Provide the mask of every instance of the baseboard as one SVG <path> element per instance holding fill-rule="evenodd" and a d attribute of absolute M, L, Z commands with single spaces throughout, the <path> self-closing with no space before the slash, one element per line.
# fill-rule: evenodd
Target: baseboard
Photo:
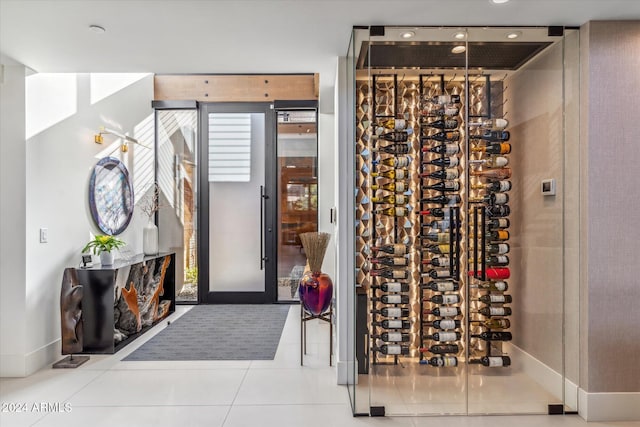
<path fill-rule="evenodd" d="M 24 355 L 6 354 L 0 354 L 0 378 L 21 377 L 26 377 L 25 360 Z"/>
<path fill-rule="evenodd" d="M 590 422 L 617 421 L 640 421 L 640 392 L 618 393 L 589 393 L 582 389 L 578 389 L 579 409 L 579 415 L 586 420 Z"/>
<path fill-rule="evenodd" d="M 570 410 L 577 410 L 578 406 L 578 385 L 564 377 L 564 397 L 563 394 L 563 375 L 520 348 L 510 343 L 504 343 L 504 349 L 513 356 L 512 357 L 513 363 L 522 368 L 523 372 L 536 381 L 556 398 L 558 399 L 558 403 L 562 403 L 563 399 L 566 407 Z"/>
<path fill-rule="evenodd" d="M 61 358 L 61 341 L 58 339 L 50 343 L 25 355 L 9 354 L 0 355 L 0 377 L 25 377 L 34 373 Z"/>

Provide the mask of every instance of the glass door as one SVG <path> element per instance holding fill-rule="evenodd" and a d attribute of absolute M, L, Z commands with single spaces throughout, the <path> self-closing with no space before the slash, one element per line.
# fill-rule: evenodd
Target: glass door
<path fill-rule="evenodd" d="M 275 301 L 275 240 L 276 236 L 275 217 L 275 175 L 274 114 L 270 104 L 235 104 L 220 103 L 203 105 L 201 109 L 202 139 L 200 158 L 201 208 L 200 226 L 202 243 L 199 282 L 209 284 L 201 287 L 201 301 L 211 303 L 266 303 Z"/>
<path fill-rule="evenodd" d="M 278 198 L 278 298 L 278 302 L 299 301 L 298 290 L 299 281 L 305 270 L 306 256 L 302 247 L 299 235 L 306 232 L 315 232 L 318 228 L 318 190 L 317 157 L 317 112 L 314 108 L 306 110 L 278 110 L 277 138 Z"/>
<path fill-rule="evenodd" d="M 355 304 L 355 375 L 351 389 L 355 413 L 367 412 L 372 415 L 545 414 L 575 410 L 578 363 L 576 356 L 578 281 L 575 249 L 570 246 L 579 240 L 576 227 L 566 227 L 568 215 L 577 216 L 576 191 L 578 173 L 566 154 L 575 149 L 569 142 L 578 134 L 576 114 L 579 82 L 577 71 L 577 31 L 542 28 L 479 28 L 373 27 L 354 30 L 351 51 L 353 79 L 355 210 L 355 286 L 362 300 Z"/>

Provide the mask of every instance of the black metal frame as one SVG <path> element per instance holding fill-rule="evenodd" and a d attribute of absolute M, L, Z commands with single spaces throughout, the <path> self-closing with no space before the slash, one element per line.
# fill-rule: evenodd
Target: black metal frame
<path fill-rule="evenodd" d="M 272 103 L 231 103 L 200 103 L 198 124 L 199 128 L 198 157 L 199 168 L 198 173 L 199 192 L 198 197 L 199 212 L 198 223 L 199 248 L 198 257 L 198 299 L 199 303 L 218 304 L 252 304 L 271 303 L 275 302 L 277 294 L 277 236 L 275 224 L 277 204 L 276 196 L 277 174 L 275 168 L 277 157 L 275 141 L 277 119 Z M 205 149 L 208 143 L 208 116 L 212 112 L 230 112 L 265 113 L 265 191 L 262 197 L 264 205 L 264 232 L 262 236 L 264 240 L 265 290 L 261 292 L 217 292 L 209 290 L 209 241 L 210 237 L 209 222 L 210 211 L 208 185 L 208 168 L 202 166 L 208 164 L 208 150 Z"/>

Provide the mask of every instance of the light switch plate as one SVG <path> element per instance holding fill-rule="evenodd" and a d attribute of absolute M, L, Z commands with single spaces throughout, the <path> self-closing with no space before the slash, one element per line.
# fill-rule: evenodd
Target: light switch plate
<path fill-rule="evenodd" d="M 48 228 L 40 228 L 40 243 L 48 243 Z"/>
<path fill-rule="evenodd" d="M 555 196 L 556 194 L 556 184 L 555 179 L 545 179 L 541 181 L 541 194 L 544 196 Z"/>

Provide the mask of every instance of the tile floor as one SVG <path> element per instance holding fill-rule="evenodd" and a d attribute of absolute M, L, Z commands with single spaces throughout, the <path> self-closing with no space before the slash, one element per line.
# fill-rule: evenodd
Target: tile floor
<path fill-rule="evenodd" d="M 335 368 L 328 366 L 328 325 L 313 320 L 308 326 L 308 347 L 304 368 L 299 365 L 299 306 L 292 306 L 275 359 L 271 361 L 132 362 L 122 362 L 123 358 L 165 326 L 159 325 L 115 355 L 107 356 L 92 356 L 90 361 L 76 370 L 55 370 L 46 368 L 27 378 L 15 379 L 0 379 L 0 401 L 4 405 L 0 414 L 0 427 L 38 426 L 83 427 L 153 427 L 198 426 L 217 427 L 272 426 L 283 427 L 420 426 L 443 425 L 450 427 L 505 427 L 509 426 L 528 427 L 552 426 L 565 427 L 588 426 L 579 416 L 496 416 L 474 417 L 388 417 L 382 418 L 352 417 L 347 387 L 335 385 Z M 618 426 L 623 427 L 640 427 L 640 423 L 589 423 L 588 427 Z M 4 412 L 8 403 L 26 404 L 26 412 Z M 181 316 L 190 307 L 180 306 L 172 318 Z M 41 402 L 55 404 L 37 412 Z"/>

